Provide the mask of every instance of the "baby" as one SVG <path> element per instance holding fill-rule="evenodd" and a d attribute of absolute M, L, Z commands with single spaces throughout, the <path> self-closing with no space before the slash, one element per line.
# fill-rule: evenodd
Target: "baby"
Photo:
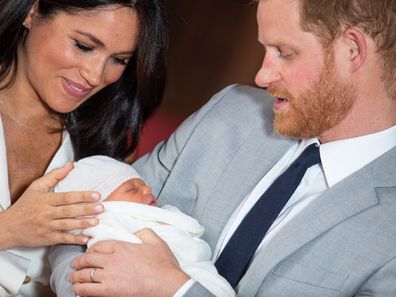
<path fill-rule="evenodd" d="M 130 165 L 105 156 L 91 156 L 74 163 L 74 168 L 55 188 L 55 192 L 81 191 L 94 190 L 101 194 L 105 211 L 99 217 L 99 225 L 83 230 L 75 230 L 92 237 L 87 243 L 88 247 L 101 240 L 120 240 L 135 243 L 142 243 L 135 233 L 144 228 L 150 228 L 167 243 L 178 261 L 181 268 L 185 273 L 205 287 L 215 296 L 223 297 L 235 296 L 235 292 L 224 278 L 219 275 L 211 260 L 211 253 L 209 245 L 200 238 L 205 228 L 195 219 L 181 212 L 178 208 L 168 205 L 158 207 L 150 188 Z"/>
<path fill-rule="evenodd" d="M 135 177 L 137 178 L 132 178 L 124 182 L 105 198 L 105 201 L 125 201 L 139 203 L 153 206 L 157 206 L 156 200 L 151 191 L 152 191 L 150 187 L 145 183 L 143 179 Z"/>

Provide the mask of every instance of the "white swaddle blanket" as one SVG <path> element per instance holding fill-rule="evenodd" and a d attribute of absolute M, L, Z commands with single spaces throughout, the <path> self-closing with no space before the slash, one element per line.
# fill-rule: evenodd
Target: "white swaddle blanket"
<path fill-rule="evenodd" d="M 138 203 L 123 201 L 103 201 L 104 212 L 98 216 L 99 224 L 84 230 L 74 230 L 73 233 L 82 232 L 92 238 L 87 242 L 88 247 L 99 241 L 106 240 L 117 240 L 135 243 L 141 243 L 140 239 L 134 234 L 144 228 L 150 228 L 161 238 L 166 242 L 177 259 L 182 270 L 192 278 L 197 281 L 214 295 L 218 297 L 227 297 L 235 296 L 235 292 L 224 278 L 220 276 L 211 260 L 211 253 L 209 245 L 200 238 L 204 231 L 204 227 L 195 219 L 183 213 L 175 207 L 169 205 L 158 207 Z M 126 181 L 132 178 L 140 178 L 139 174 L 129 164 L 104 156 L 91 156 L 74 163 L 74 169 L 62 180 L 58 183 L 54 190 L 55 192 L 84 191 L 94 190 L 100 193 L 102 200 L 106 198 L 118 187 Z"/>
<path fill-rule="evenodd" d="M 211 261 L 211 253 L 209 245 L 204 241 L 199 238 L 203 233 L 204 228 L 197 220 L 183 213 L 178 209 L 170 205 L 159 207 L 150 206 L 142 204 L 122 201 L 103 202 L 106 211 L 98 216 L 100 222 L 97 226 L 88 228 L 83 231 L 84 234 L 92 237 L 88 242 L 88 247 L 101 240 L 119 240 L 134 243 L 142 243 L 134 233 L 144 228 L 150 228 L 161 238 L 166 242 L 177 259 L 182 270 L 192 278 L 197 281 L 206 288 L 214 295 L 218 297 L 222 297 L 235 296 L 235 292 L 224 278 L 219 275 L 215 267 Z"/>

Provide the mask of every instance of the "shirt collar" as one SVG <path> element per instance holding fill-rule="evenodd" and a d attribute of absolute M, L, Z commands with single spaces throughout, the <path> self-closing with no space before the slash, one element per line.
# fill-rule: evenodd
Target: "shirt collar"
<path fill-rule="evenodd" d="M 70 136 L 67 130 L 63 130 L 62 141 L 62 143 L 60 147 L 54 156 L 46 170 L 45 173 L 46 174 L 53 170 L 53 169 L 58 168 L 64 166 L 67 162 L 75 160 L 74 159 L 74 155 L 71 141 Z"/>
<path fill-rule="evenodd" d="M 10 196 L 8 178 L 8 173 L 7 156 L 4 136 L 2 120 L 0 115 L 0 173 L 1 171 L 0 178 L 0 212 L 2 211 L 9 206 L 10 202 Z"/>
<path fill-rule="evenodd" d="M 340 181 L 358 170 L 396 146 L 396 125 L 392 127 L 379 132 L 358 137 L 331 142 L 320 145 L 320 152 L 322 165 L 328 186 L 331 187 Z"/>

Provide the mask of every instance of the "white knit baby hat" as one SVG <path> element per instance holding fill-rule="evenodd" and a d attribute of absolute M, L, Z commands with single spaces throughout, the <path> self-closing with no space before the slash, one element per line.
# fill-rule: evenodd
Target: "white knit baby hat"
<path fill-rule="evenodd" d="M 134 168 L 128 164 L 106 156 L 97 155 L 85 158 L 73 163 L 74 167 L 65 178 L 58 183 L 54 189 L 55 192 L 86 191 L 98 191 L 101 195 L 101 200 L 103 200 L 115 190 L 119 186 L 126 181 L 133 178 L 141 178 Z"/>

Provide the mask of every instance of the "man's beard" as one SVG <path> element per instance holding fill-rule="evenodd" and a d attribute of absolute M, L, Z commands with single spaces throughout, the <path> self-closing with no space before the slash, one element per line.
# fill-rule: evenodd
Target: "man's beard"
<path fill-rule="evenodd" d="M 300 95 L 295 97 L 287 90 L 272 86 L 268 87 L 268 93 L 277 98 L 287 98 L 289 106 L 287 110 L 275 111 L 274 128 L 282 135 L 295 138 L 304 139 L 318 137 L 323 133 L 341 122 L 347 115 L 351 109 L 356 97 L 353 86 L 351 84 L 339 82 L 335 75 L 335 67 L 334 54 L 332 50 L 328 50 L 322 71 L 318 80 L 312 83 L 312 85 Z"/>

